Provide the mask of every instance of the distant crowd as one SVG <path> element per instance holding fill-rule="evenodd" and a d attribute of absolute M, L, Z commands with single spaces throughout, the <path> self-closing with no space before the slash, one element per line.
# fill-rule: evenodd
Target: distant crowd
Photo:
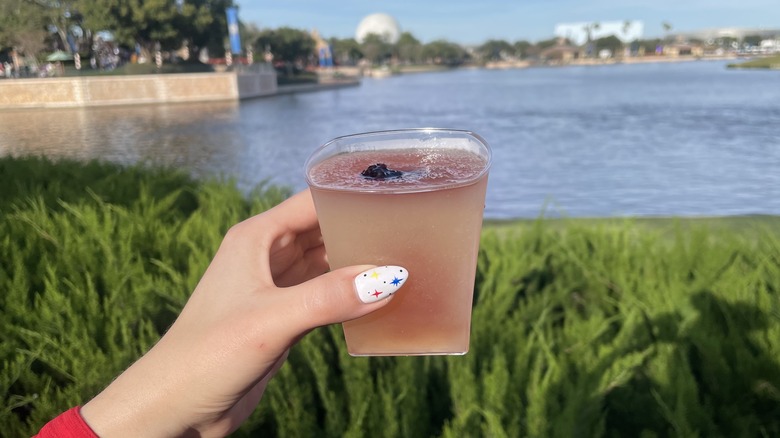
<path fill-rule="evenodd" d="M 5 62 L 0 65 L 0 78 L 4 78 L 8 79 L 15 78 L 27 78 L 60 76 L 65 72 L 61 63 L 56 63 L 48 62 L 42 65 L 34 64 L 26 65 L 20 65 L 16 66 L 10 62 Z"/>

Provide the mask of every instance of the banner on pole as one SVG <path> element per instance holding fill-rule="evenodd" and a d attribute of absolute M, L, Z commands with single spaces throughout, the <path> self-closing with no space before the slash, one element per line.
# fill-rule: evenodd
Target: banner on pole
<path fill-rule="evenodd" d="M 236 54 L 241 54 L 241 44 L 239 32 L 238 11 L 237 7 L 230 7 L 226 9 L 226 14 L 228 29 L 230 44 L 230 49 L 231 53 Z"/>

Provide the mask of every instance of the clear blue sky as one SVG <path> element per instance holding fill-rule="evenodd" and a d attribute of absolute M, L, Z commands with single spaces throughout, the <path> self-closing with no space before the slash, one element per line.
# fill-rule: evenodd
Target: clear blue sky
<path fill-rule="evenodd" d="M 555 24 L 565 22 L 580 22 L 640 20 L 644 22 L 644 37 L 658 36 L 663 33 L 661 23 L 666 20 L 673 25 L 673 31 L 691 31 L 716 27 L 780 28 L 780 0 L 546 0 L 397 0 L 391 1 L 347 0 L 235 0 L 240 6 L 239 18 L 245 22 L 252 22 L 264 29 L 285 26 L 310 30 L 315 28 L 325 37 L 353 37 L 357 25 L 364 16 L 378 12 L 388 13 L 397 19 L 403 31 L 409 31 L 425 43 L 441 37 L 462 44 L 479 44 L 493 37 L 512 41 L 523 39 L 535 41 L 552 37 Z"/>

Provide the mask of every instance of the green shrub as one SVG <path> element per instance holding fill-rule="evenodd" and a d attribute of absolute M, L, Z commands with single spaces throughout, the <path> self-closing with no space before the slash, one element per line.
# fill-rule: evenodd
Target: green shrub
<path fill-rule="evenodd" d="M 728 64 L 727 68 L 736 68 L 759 69 L 780 69 L 780 55 L 773 55 L 775 56 L 762 57 L 739 63 L 734 63 Z"/>
<path fill-rule="evenodd" d="M 656 228 L 635 221 L 541 221 L 485 229 L 479 257 L 470 353 L 461 357 L 352 358 L 347 355 L 340 326 L 315 330 L 293 349 L 289 360 L 269 386 L 259 408 L 235 436 L 331 436 L 335 437 L 464 436 L 780 436 L 780 239 L 771 227 L 745 232 L 673 221 Z M 0 428 L 6 436 L 28 436 L 67 407 L 84 403 L 155 342 L 183 305 L 230 225 L 280 202 L 288 192 L 267 187 L 245 197 L 231 182 L 198 182 L 171 170 L 8 158 L 0 160 L 0 390 L 4 398 L 0 410 Z"/>

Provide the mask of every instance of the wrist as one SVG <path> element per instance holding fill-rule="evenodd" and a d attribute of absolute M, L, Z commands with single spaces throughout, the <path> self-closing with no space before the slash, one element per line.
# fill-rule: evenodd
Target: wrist
<path fill-rule="evenodd" d="M 154 354 L 154 349 L 131 366 L 99 394 L 83 406 L 80 413 L 84 421 L 99 436 L 104 438 L 134 436 L 157 437 L 180 436 L 186 429 L 176 421 L 181 417 L 175 412 L 183 401 L 174 399 L 176 393 L 172 387 L 173 382 L 172 375 L 159 361 L 150 360 L 149 356 Z M 158 366 L 152 367 L 152 363 Z"/>

